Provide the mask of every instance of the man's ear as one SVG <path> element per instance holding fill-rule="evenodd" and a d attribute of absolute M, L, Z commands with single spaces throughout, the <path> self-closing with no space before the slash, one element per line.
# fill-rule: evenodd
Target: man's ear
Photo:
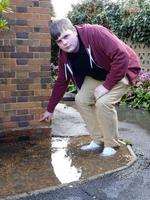
<path fill-rule="evenodd" d="M 78 34 L 76 30 L 72 31 L 74 32 L 77 37 L 78 35 Z"/>
<path fill-rule="evenodd" d="M 51 23 L 55 21 L 56 19 L 56 18 L 52 16 L 50 19 L 49 23 Z"/>

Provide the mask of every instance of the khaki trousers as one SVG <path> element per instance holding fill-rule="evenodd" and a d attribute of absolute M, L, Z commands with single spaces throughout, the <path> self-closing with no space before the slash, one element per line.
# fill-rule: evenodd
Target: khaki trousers
<path fill-rule="evenodd" d="M 101 97 L 96 101 L 95 100 L 94 93 L 94 89 L 99 85 L 103 83 L 90 77 L 86 76 L 82 86 L 75 98 L 75 101 L 77 105 L 78 110 L 80 113 L 85 122 L 90 133 L 93 139 L 96 143 L 104 142 L 105 147 L 107 146 L 112 147 L 117 146 L 116 140 L 118 139 L 118 122 L 117 113 L 115 108 L 115 104 L 120 101 L 121 97 L 125 94 L 129 87 L 129 84 L 127 78 L 124 78 L 120 81 L 106 94 Z"/>

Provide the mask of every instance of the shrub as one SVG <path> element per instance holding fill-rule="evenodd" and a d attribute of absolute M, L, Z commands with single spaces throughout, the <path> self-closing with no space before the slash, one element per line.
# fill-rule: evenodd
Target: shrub
<path fill-rule="evenodd" d="M 111 2 L 112 1 L 94 0 L 86 0 L 81 4 L 74 5 L 72 11 L 68 13 L 68 16 L 74 24 L 88 23 L 95 24 L 101 24 L 109 28 L 117 35 L 122 39 L 125 40 L 128 38 L 130 38 L 132 42 L 141 43 L 143 43 L 150 47 L 150 39 L 149 35 L 150 25 L 150 4 L 149 0 L 139 0 L 135 1 L 129 0 L 122 0 L 115 3 Z"/>
<path fill-rule="evenodd" d="M 129 107 L 138 108 L 144 109 L 150 111 L 150 73 L 146 72 L 141 72 L 139 75 L 139 77 L 135 86 L 132 86 L 130 91 L 125 95 L 124 95 L 122 99 L 121 104 L 126 104 L 131 106 Z"/>
<path fill-rule="evenodd" d="M 51 62 L 50 69 L 50 82 L 51 86 L 53 86 L 55 81 L 57 77 L 57 74 L 58 66 L 52 63 Z"/>

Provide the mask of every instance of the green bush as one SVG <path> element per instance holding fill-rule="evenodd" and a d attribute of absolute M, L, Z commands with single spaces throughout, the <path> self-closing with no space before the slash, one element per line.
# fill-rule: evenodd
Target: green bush
<path fill-rule="evenodd" d="M 85 1 L 83 1 L 82 4 L 73 5 L 72 11 L 68 13 L 68 16 L 74 24 L 78 24 L 89 23 L 93 24 L 100 23 L 104 24 L 105 20 L 105 13 L 102 12 L 105 12 L 103 7 L 103 3 L 102 1 L 94 0 L 87 1 L 89 0 Z M 100 18 L 103 16 L 104 14 L 104 18 Z M 107 23 L 106 21 L 106 23 L 105 26 Z"/>
<path fill-rule="evenodd" d="M 57 65 L 58 59 L 58 53 L 59 49 L 58 46 L 53 38 L 51 40 L 51 62 L 55 65 Z"/>
<path fill-rule="evenodd" d="M 150 39 L 149 35 L 150 25 L 150 1 L 148 0 L 140 0 L 136 1 L 128 0 L 123 0 L 116 2 L 118 3 L 113 3 L 110 1 L 106 1 L 106 3 L 102 0 L 86 0 L 81 4 L 74 5 L 72 11 L 68 13 L 68 16 L 74 24 L 80 24 L 84 23 L 99 24 L 103 25 L 109 28 L 117 35 L 122 39 L 125 40 L 128 38 L 130 38 L 132 42 L 141 43 L 143 43 L 150 47 Z"/>
<path fill-rule="evenodd" d="M 123 97 L 121 101 L 121 104 L 126 104 L 130 106 L 130 107 L 144 109 L 150 111 L 150 73 L 146 72 L 141 72 L 137 81 L 136 85 L 131 87 L 131 90 L 125 95 Z"/>
<path fill-rule="evenodd" d="M 9 0 L 0 0 L 0 29 L 8 29 L 8 23 L 6 19 L 5 20 L 2 14 L 4 13 L 11 12 L 11 9 L 8 7 L 10 2 Z"/>

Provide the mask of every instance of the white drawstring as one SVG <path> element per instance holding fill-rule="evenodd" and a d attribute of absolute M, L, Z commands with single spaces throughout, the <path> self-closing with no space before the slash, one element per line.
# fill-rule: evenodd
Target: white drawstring
<path fill-rule="evenodd" d="M 88 49 L 87 47 L 88 56 L 89 54 L 91 68 L 93 68 L 92 62 L 97 66 L 101 68 L 103 67 L 97 65 L 92 57 L 90 44 Z"/>
<path fill-rule="evenodd" d="M 73 72 L 69 65 L 70 64 L 66 64 L 66 66 L 68 69 L 71 75 L 73 76 Z"/>
<path fill-rule="evenodd" d="M 65 76 L 67 82 L 67 68 L 66 64 L 64 64 L 65 68 Z"/>
<path fill-rule="evenodd" d="M 93 59 L 91 55 L 91 50 L 89 45 L 89 49 L 88 47 L 87 50 L 90 60 L 90 64 L 91 68 L 93 68 L 92 61 Z"/>

